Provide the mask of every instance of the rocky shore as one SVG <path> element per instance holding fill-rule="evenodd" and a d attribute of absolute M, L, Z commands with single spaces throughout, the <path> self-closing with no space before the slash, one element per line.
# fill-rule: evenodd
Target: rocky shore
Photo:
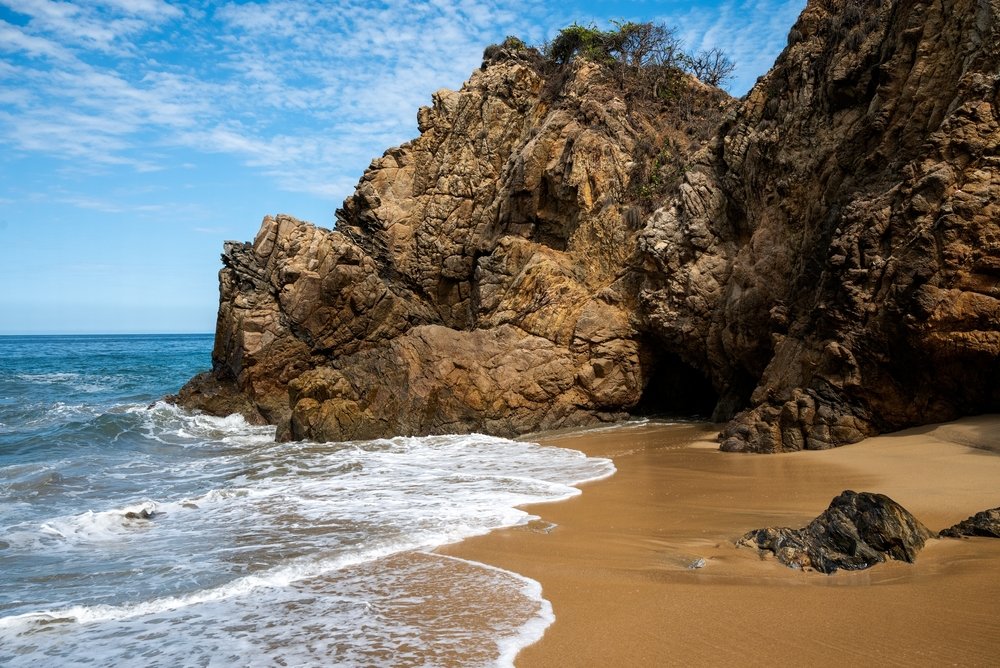
<path fill-rule="evenodd" d="M 811 0 L 789 34 L 788 44 L 770 72 L 740 101 L 689 76 L 679 77 L 667 96 L 653 95 L 585 58 L 554 66 L 529 48 L 494 48 L 460 91 L 441 91 L 418 113 L 420 136 L 373 161 L 329 231 L 286 216 L 266 217 L 254 243 L 227 242 L 220 274 L 220 303 L 212 371 L 185 385 L 175 401 L 216 414 L 233 412 L 278 425 L 279 438 L 324 440 L 471 431 L 508 435 L 616 420 L 639 413 L 702 414 L 723 422 L 721 445 L 725 450 L 763 452 L 830 448 L 886 431 L 1000 409 L 1000 164 L 996 149 L 1000 141 L 1000 7 L 988 0 Z"/>

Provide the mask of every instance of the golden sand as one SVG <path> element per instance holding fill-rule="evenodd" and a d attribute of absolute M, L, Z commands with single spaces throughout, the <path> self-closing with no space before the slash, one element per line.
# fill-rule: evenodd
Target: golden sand
<path fill-rule="evenodd" d="M 443 552 L 517 571 L 540 582 L 557 618 L 542 640 L 519 654 L 517 666 L 802 665 L 1000 665 L 1000 539 L 930 540 L 913 565 L 891 561 L 864 572 L 827 574 L 789 570 L 772 559 L 760 559 L 754 550 L 734 548 L 734 540 L 750 529 L 766 526 L 804 526 L 845 489 L 886 493 L 936 532 L 983 509 L 1000 506 L 1000 416 L 986 416 L 884 436 L 829 451 L 760 456 L 719 453 L 713 426 L 653 424 L 547 436 L 541 442 L 614 459 L 618 472 L 611 478 L 583 486 L 584 494 L 569 501 L 528 508 L 542 520 L 443 548 Z"/>

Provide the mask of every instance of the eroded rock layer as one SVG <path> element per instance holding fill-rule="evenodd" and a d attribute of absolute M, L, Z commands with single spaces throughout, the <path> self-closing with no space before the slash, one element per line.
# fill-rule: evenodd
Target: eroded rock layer
<path fill-rule="evenodd" d="M 940 532 L 940 536 L 954 538 L 979 536 L 983 537 L 1000 538 L 1000 507 L 980 512 Z"/>
<path fill-rule="evenodd" d="M 1000 157 L 998 1 L 994 0 L 811 0 L 789 35 L 789 44 L 769 73 L 739 102 L 690 78 L 679 78 L 672 90 L 638 94 L 620 74 L 581 59 L 556 67 L 529 50 L 496 49 L 460 91 L 439 91 L 418 116 L 421 136 L 374 161 L 328 231 L 285 216 L 266 218 L 253 244 L 226 244 L 213 370 L 184 387 L 179 402 L 216 413 L 234 411 L 279 425 L 280 438 L 336 439 L 478 430 L 507 435 L 620 418 L 631 412 L 711 411 L 724 422 L 723 449 L 760 452 L 831 447 L 892 429 L 1000 409 Z"/>

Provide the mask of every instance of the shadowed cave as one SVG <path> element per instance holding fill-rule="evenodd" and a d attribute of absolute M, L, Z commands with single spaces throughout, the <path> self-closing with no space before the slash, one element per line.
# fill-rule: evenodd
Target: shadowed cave
<path fill-rule="evenodd" d="M 653 369 L 639 402 L 633 410 L 633 414 L 646 417 L 663 416 L 707 419 L 711 418 L 720 398 L 714 387 L 704 374 L 682 360 L 678 355 L 670 353 L 659 353 L 653 363 Z"/>

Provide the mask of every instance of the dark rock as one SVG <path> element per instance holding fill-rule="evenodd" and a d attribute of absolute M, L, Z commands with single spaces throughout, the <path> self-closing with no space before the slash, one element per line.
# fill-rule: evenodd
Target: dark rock
<path fill-rule="evenodd" d="M 885 495 L 864 492 L 860 493 L 848 490 L 837 496 L 823 513 L 802 529 L 780 528 L 765 528 L 748 532 L 737 542 L 737 546 L 746 546 L 773 553 L 780 562 L 792 568 L 812 569 L 829 574 L 839 569 L 850 570 L 862 570 L 890 559 L 912 563 L 927 539 L 933 537 L 933 533 L 903 508 Z"/>
<path fill-rule="evenodd" d="M 695 158 L 676 194 L 648 221 L 639 246 L 646 268 L 640 299 L 649 327 L 671 350 L 702 369 L 723 392 L 737 391 L 742 410 L 722 432 L 723 450 L 761 452 L 830 448 L 884 432 L 1000 409 L 1000 287 L 995 272 L 1000 260 L 1000 208 L 998 94 L 1000 87 L 1000 4 L 983 0 L 897 0 L 865 4 L 854 0 L 809 1 L 794 28 L 796 37 L 725 122 L 709 148 Z M 866 21 L 842 21 L 862 7 Z"/>
<path fill-rule="evenodd" d="M 940 532 L 941 537 L 955 538 L 977 536 L 985 537 L 1000 538 L 1000 508 L 994 508 L 980 512 L 965 520 Z"/>
<path fill-rule="evenodd" d="M 161 513 L 145 508 L 138 511 L 129 511 L 124 514 L 124 519 L 143 520 L 150 520 Z"/>

